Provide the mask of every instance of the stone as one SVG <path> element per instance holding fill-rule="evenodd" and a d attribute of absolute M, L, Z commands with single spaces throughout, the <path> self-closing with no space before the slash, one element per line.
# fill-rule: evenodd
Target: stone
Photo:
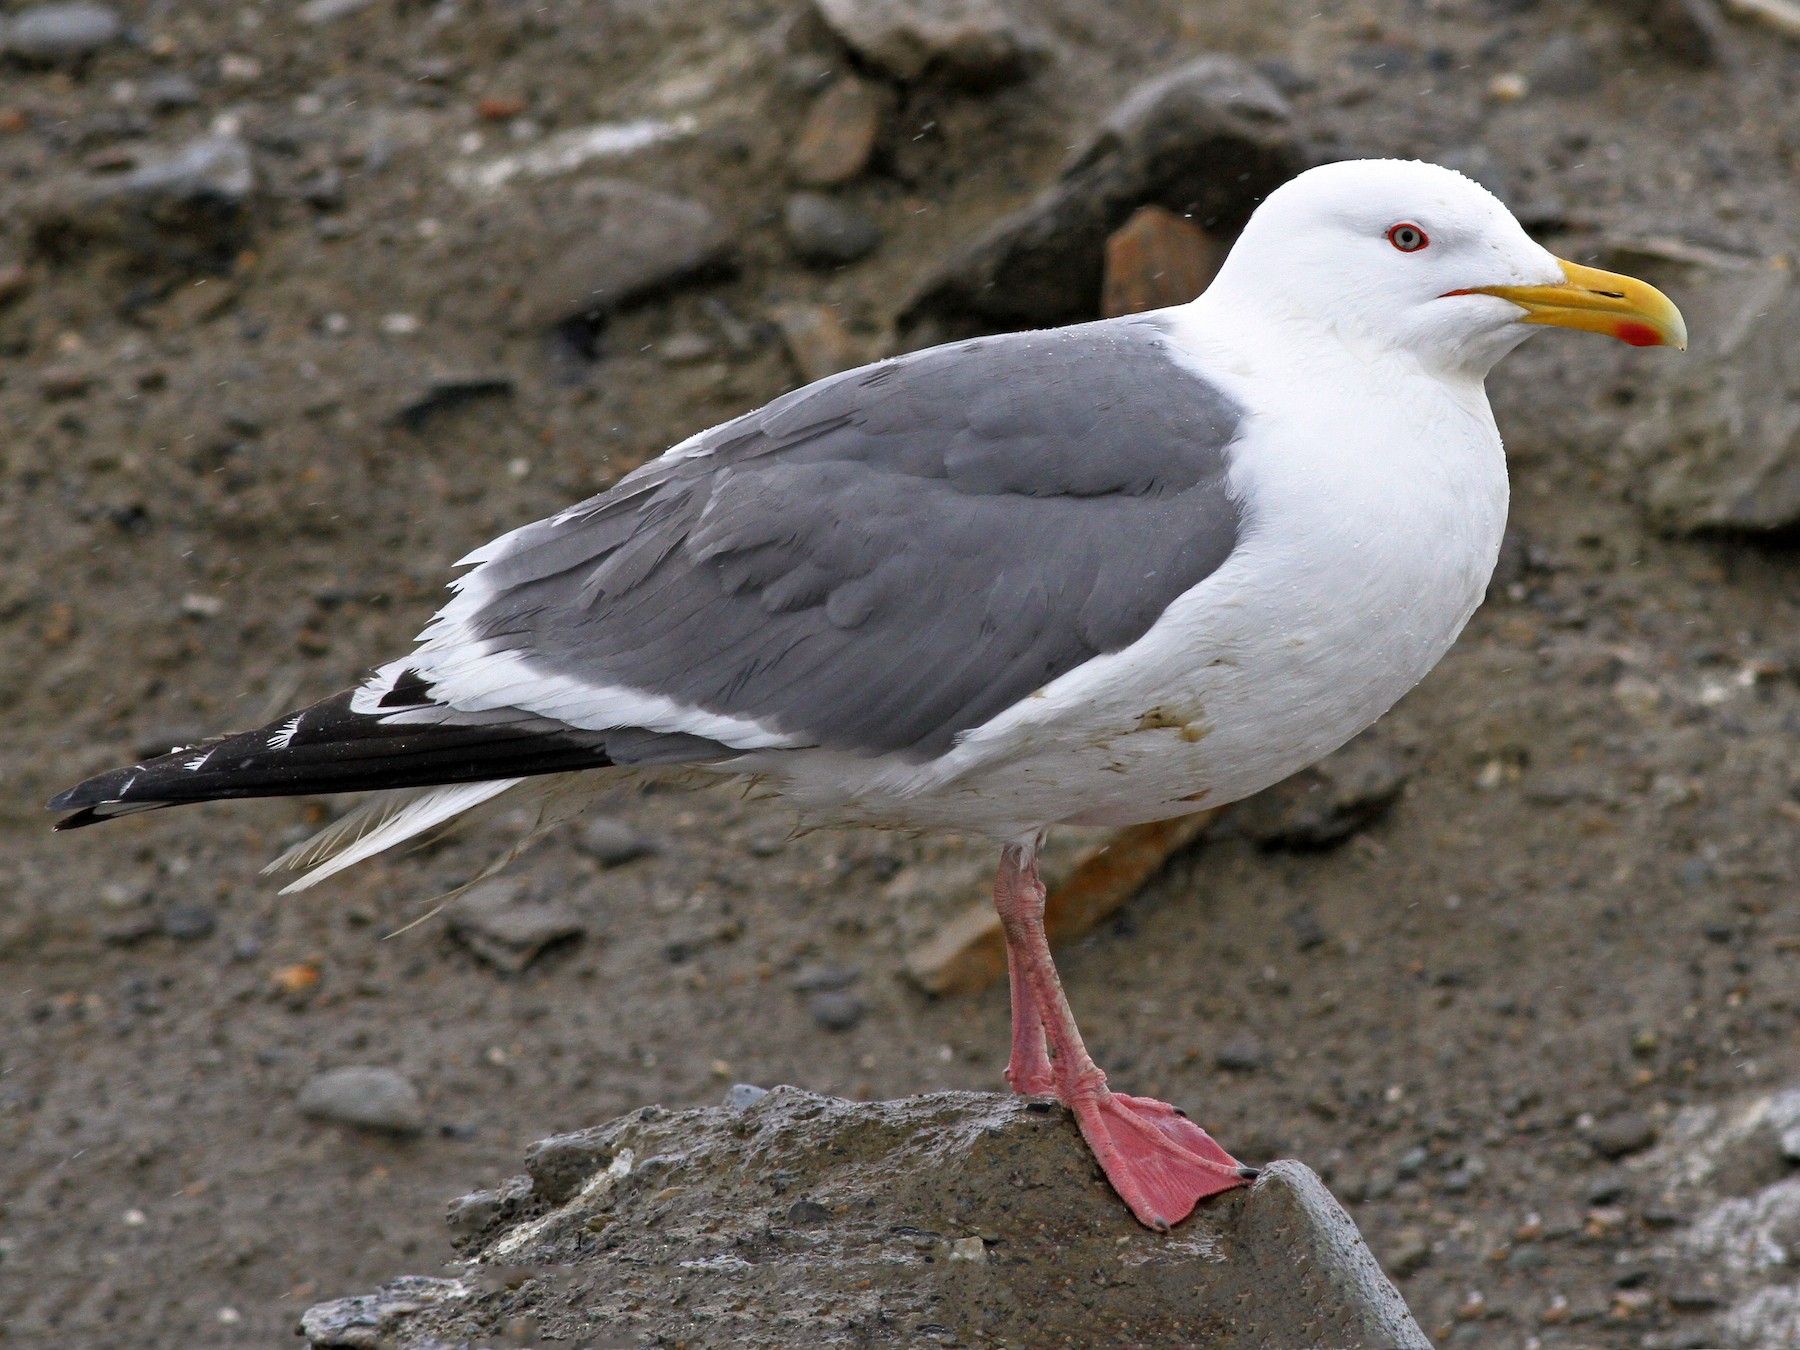
<path fill-rule="evenodd" d="M 194 106 L 200 102 L 201 94 L 198 86 L 192 78 L 178 71 L 147 78 L 140 87 L 139 96 L 144 105 L 155 112 L 170 112 Z"/>
<path fill-rule="evenodd" d="M 821 304 L 794 302 L 775 306 L 770 313 L 790 356 L 803 379 L 809 383 L 864 363 L 864 356 L 832 307 Z"/>
<path fill-rule="evenodd" d="M 1403 1228 L 1397 1235 L 1394 1243 L 1383 1264 L 1385 1269 L 1397 1278 L 1405 1278 L 1420 1271 L 1431 1261 L 1432 1249 L 1428 1235 L 1416 1228 Z"/>
<path fill-rule="evenodd" d="M 29 273 L 21 264 L 0 264 L 0 310 L 28 295 L 31 288 L 31 278 Z"/>
<path fill-rule="evenodd" d="M 28 224 L 35 248 L 47 256 L 63 260 L 96 243 L 117 246 L 140 264 L 186 271 L 225 271 L 248 241 L 250 205 L 257 181 L 249 147 L 234 135 L 210 135 L 178 145 L 146 150 L 128 173 L 66 175 L 25 196 L 18 213 Z"/>
<path fill-rule="evenodd" d="M 709 208 L 698 202 L 616 179 L 598 179 L 578 186 L 566 210 L 567 229 L 554 237 L 541 255 L 522 260 L 523 291 L 516 318 L 521 327 L 539 329 L 579 322 L 595 323 L 617 308 L 644 300 L 720 268 L 732 249 L 732 237 Z"/>
<path fill-rule="evenodd" d="M 744 1083 L 732 1084 L 724 1095 L 721 1105 L 730 1110 L 740 1111 L 752 1106 L 768 1094 L 768 1090 L 756 1085 Z"/>
<path fill-rule="evenodd" d="M 625 819 L 609 816 L 597 816 L 584 820 L 576 836 L 576 847 L 605 867 L 611 868 L 645 857 L 655 855 L 659 850 L 658 844 Z"/>
<path fill-rule="evenodd" d="M 477 402 L 510 397 L 516 392 L 512 378 L 504 373 L 436 374 L 406 397 L 385 420 L 416 434 L 422 432 L 438 417 Z"/>
<path fill-rule="evenodd" d="M 302 1088 L 297 1103 L 301 1113 L 310 1117 L 367 1130 L 402 1135 L 419 1134 L 424 1128 L 425 1118 L 417 1089 L 408 1079 L 393 1069 L 370 1066 L 351 1066 L 319 1073 Z"/>
<path fill-rule="evenodd" d="M 1593 93 L 1603 79 L 1604 71 L 1587 42 L 1577 33 L 1561 32 L 1551 37 L 1538 49 L 1525 74 L 1533 92 L 1556 96 L 1581 96 Z"/>
<path fill-rule="evenodd" d="M 217 926 L 214 914 L 204 907 L 188 904 L 174 904 L 164 911 L 159 921 L 160 930 L 163 935 L 178 941 L 189 942 L 202 940 L 212 935 Z"/>
<path fill-rule="evenodd" d="M 868 214 L 854 205 L 820 193 L 803 192 L 790 195 L 784 210 L 783 220 L 786 236 L 796 256 L 808 263 L 823 265 L 842 265 L 857 261 L 872 252 L 882 240 L 879 226 Z"/>
<path fill-rule="evenodd" d="M 315 1305 L 303 1312 L 297 1330 L 314 1350 L 386 1350 L 395 1331 L 413 1315 L 441 1303 L 466 1299 L 477 1291 L 457 1280 L 418 1276 L 406 1276 L 384 1285 L 376 1294 L 340 1299 Z"/>
<path fill-rule="evenodd" d="M 1046 61 L 1050 52 L 1043 38 L 1013 15 L 999 0 L 814 0 L 819 14 L 842 41 L 866 60 L 897 79 L 908 82 L 928 78 L 971 88 L 990 88 L 1026 78 Z"/>
<path fill-rule="evenodd" d="M 1104 317 L 1115 317 L 1185 303 L 1197 297 L 1209 284 L 1223 261 L 1223 252 L 1207 235 L 1189 222 L 1160 206 L 1141 206 L 1106 242 L 1101 310 Z"/>
<path fill-rule="evenodd" d="M 452 1200 L 446 1207 L 446 1223 L 455 1237 L 465 1239 L 475 1236 L 502 1219 L 515 1216 L 529 1200 L 534 1191 L 533 1179 L 528 1175 L 514 1176 L 497 1188 L 479 1190 Z"/>
<path fill-rule="evenodd" d="M 1261 1069 L 1267 1062 L 1267 1052 L 1261 1040 L 1248 1030 L 1235 1033 L 1215 1053 L 1214 1062 L 1217 1067 L 1232 1071 L 1249 1072 Z"/>
<path fill-rule="evenodd" d="M 805 187 L 835 187 L 858 177 L 869 164 L 890 100 L 881 87 L 855 76 L 845 76 L 835 81 L 814 99 L 790 151 L 789 164 L 796 182 Z"/>
<path fill-rule="evenodd" d="M 125 25 L 117 12 L 110 7 L 78 0 L 67 3 L 44 4 L 22 10 L 8 22 L 0 17 L 0 49 L 28 62 L 44 64 L 75 64 L 123 37 Z"/>
<path fill-rule="evenodd" d="M 806 1001 L 807 1011 L 815 1023 L 828 1030 L 840 1032 L 852 1030 L 864 1018 L 867 1009 L 864 1000 L 853 991 L 840 989 L 815 991 Z"/>
<path fill-rule="evenodd" d="M 1645 480 L 1644 499 L 1655 524 L 1683 532 L 1712 530 L 1778 532 L 1800 525 L 1800 352 L 1788 338 L 1800 316 L 1800 291 L 1785 260 L 1770 262 L 1651 247 L 1615 249 L 1606 262 L 1638 263 L 1682 307 L 1694 339 L 1680 362 L 1644 363 L 1631 384 L 1640 392 L 1624 412 L 1622 440 Z"/>
<path fill-rule="evenodd" d="M 472 887 L 449 906 L 448 919 L 452 934 L 484 961 L 502 971 L 513 974 L 523 970 L 549 947 L 585 936 L 587 922 L 571 908 L 561 903 L 524 899 L 524 881 L 512 878 L 497 878 Z"/>
<path fill-rule="evenodd" d="M 1317 764 L 1240 803 L 1233 811 L 1231 821 L 1245 837 L 1265 848 L 1314 849 L 1330 847 L 1378 820 L 1398 797 L 1411 773 L 1409 763 L 1385 745 L 1378 733 L 1367 732 Z"/>
<path fill-rule="evenodd" d="M 1643 30 L 1661 52 L 1696 67 L 1711 67 L 1722 63 L 1727 49 L 1724 22 L 1712 0 L 1635 0 L 1630 6 Z"/>
<path fill-rule="evenodd" d="M 1655 1123 L 1647 1116 L 1634 1112 L 1627 1112 L 1596 1124 L 1588 1133 L 1589 1145 L 1602 1157 L 1614 1159 L 1640 1152 L 1656 1142 L 1657 1130 Z"/>
<path fill-rule="evenodd" d="M 1311 164 L 1313 157 L 1292 131 L 1289 105 L 1262 73 L 1231 56 L 1208 55 L 1141 84 L 1082 139 L 1054 183 L 1032 202 L 956 251 L 921 280 L 900 316 L 904 327 L 930 322 L 982 329 L 1054 325 L 1094 318 L 1101 303 L 1106 242 L 1142 206 L 1154 203 L 1225 242 L 1267 193 Z"/>
<path fill-rule="evenodd" d="M 534 1146 L 533 1197 L 516 1218 L 489 1225 L 461 1251 L 479 1270 L 560 1268 L 558 1280 L 521 1280 L 502 1300 L 414 1293 L 415 1310 L 401 1313 L 343 1299 L 308 1312 L 302 1326 L 314 1346 L 354 1344 L 317 1338 L 380 1320 L 386 1350 L 503 1342 L 509 1319 L 535 1318 L 537 1334 L 554 1343 L 677 1342 L 770 1350 L 776 1347 L 916 1343 L 1094 1344 L 1094 1328 L 1105 1327 L 1107 1344 L 1199 1343 L 1170 1329 L 1205 1328 L 1208 1350 L 1317 1345 L 1368 1350 L 1424 1350 L 1428 1343 L 1343 1210 L 1302 1163 L 1275 1161 L 1252 1186 L 1215 1199 L 1166 1237 L 1139 1228 L 1102 1180 L 1066 1111 L 1007 1094 L 941 1093 L 892 1102 L 854 1103 L 779 1086 L 746 1106 L 677 1111 L 646 1108 L 594 1129 Z M 540 1164 L 557 1156 L 554 1187 Z M 393 1298 L 398 1281 L 369 1299 Z"/>

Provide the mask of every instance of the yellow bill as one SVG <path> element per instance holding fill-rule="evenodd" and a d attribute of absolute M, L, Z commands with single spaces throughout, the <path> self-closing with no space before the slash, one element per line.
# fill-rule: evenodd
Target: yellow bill
<path fill-rule="evenodd" d="M 1658 289 L 1637 279 L 1558 259 L 1567 279 L 1564 284 L 1544 286 L 1485 286 L 1451 294 L 1486 294 L 1504 299 L 1526 310 L 1524 322 L 1601 333 L 1635 346 L 1671 346 L 1684 351 L 1687 345 L 1686 325 L 1677 307 Z"/>

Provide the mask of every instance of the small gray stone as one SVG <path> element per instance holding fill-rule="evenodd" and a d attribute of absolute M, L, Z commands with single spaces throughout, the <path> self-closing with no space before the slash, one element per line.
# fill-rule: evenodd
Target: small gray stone
<path fill-rule="evenodd" d="M 496 1221 L 516 1214 L 533 1193 L 533 1182 L 529 1174 L 511 1177 L 498 1188 L 479 1190 L 452 1200 L 446 1208 L 446 1223 L 457 1237 L 474 1236 Z"/>
<path fill-rule="evenodd" d="M 819 13 L 843 41 L 871 63 L 904 82 L 931 77 L 970 87 L 991 87 L 1024 78 L 1047 59 L 1048 49 L 1042 37 L 1015 18 L 998 0 L 815 0 Z"/>
<path fill-rule="evenodd" d="M 374 1131 L 408 1135 L 420 1133 L 426 1123 L 418 1091 L 408 1079 L 392 1069 L 370 1066 L 351 1066 L 318 1074 L 303 1087 L 298 1098 L 298 1108 L 306 1116 Z"/>
<path fill-rule="evenodd" d="M 841 265 L 861 259 L 874 250 L 881 241 L 880 229 L 874 220 L 856 206 L 820 193 L 800 192 L 789 197 L 784 214 L 784 225 L 789 241 L 798 258 L 811 263 Z"/>
<path fill-rule="evenodd" d="M 819 1026 L 832 1031 L 847 1031 L 855 1027 L 863 1018 L 866 1012 L 866 1005 L 860 995 L 848 990 L 824 990 L 814 993 L 807 999 L 807 1012 Z"/>
<path fill-rule="evenodd" d="M 1266 1062 L 1267 1052 L 1261 1040 L 1250 1031 L 1244 1030 L 1233 1035 L 1215 1052 L 1214 1063 L 1219 1068 L 1240 1072 L 1251 1072 L 1261 1069 Z"/>
<path fill-rule="evenodd" d="M 465 1299 L 470 1290 L 461 1281 L 421 1276 L 405 1276 L 383 1285 L 378 1293 L 335 1300 L 310 1307 L 300 1316 L 299 1333 L 307 1338 L 311 1350 L 373 1350 L 393 1344 L 393 1336 L 404 1319 L 447 1300 Z"/>
<path fill-rule="evenodd" d="M 1606 1158 L 1618 1158 L 1642 1151 L 1656 1141 L 1658 1133 L 1656 1125 L 1648 1116 L 1634 1112 L 1628 1112 L 1597 1124 L 1589 1133 L 1589 1143 L 1596 1152 Z"/>
<path fill-rule="evenodd" d="M 44 4 L 23 10 L 10 23 L 0 20 L 0 47 L 23 59 L 46 64 L 76 63 L 123 36 L 124 26 L 118 13 L 106 6 L 74 0 L 69 3 Z"/>
<path fill-rule="evenodd" d="M 863 971 L 861 966 L 841 966 L 829 964 L 809 964 L 801 968 L 790 983 L 790 988 L 797 992 L 812 992 L 844 989 L 853 985 L 862 977 Z"/>
<path fill-rule="evenodd" d="M 721 1104 L 728 1109 L 736 1111 L 744 1110 L 769 1095 L 768 1090 L 756 1085 L 745 1083 L 732 1084 L 724 1096 Z"/>
<path fill-rule="evenodd" d="M 534 1143 L 526 1150 L 525 1165 L 535 1192 L 551 1204 L 560 1204 L 581 1189 L 583 1182 L 612 1162 L 614 1148 L 602 1140 L 600 1130 L 585 1130 L 547 1137 Z"/>
<path fill-rule="evenodd" d="M 585 936 L 587 922 L 568 905 L 522 899 L 523 881 L 502 877 L 472 888 L 450 906 L 449 921 L 452 933 L 480 958 L 508 974 L 521 971 L 551 945 Z"/>
<path fill-rule="evenodd" d="M 700 203 L 619 180 L 603 179 L 582 183 L 562 215 L 570 229 L 547 240 L 545 254 L 519 258 L 524 285 L 517 320 L 525 328 L 557 327 L 578 321 L 593 322 L 620 306 L 656 294 L 718 266 L 730 250 L 732 239 L 710 209 Z"/>
<path fill-rule="evenodd" d="M 1410 774 L 1410 766 L 1398 755 L 1388 750 L 1375 734 L 1365 733 L 1321 762 L 1294 775 L 1233 808 L 1232 824 L 1251 840 L 1267 848 L 1317 849 L 1334 845 L 1379 819 L 1398 797 Z"/>
<path fill-rule="evenodd" d="M 606 867 L 615 867 L 658 852 L 657 843 L 621 817 L 598 816 L 586 820 L 581 827 L 576 840 L 579 849 Z"/>
<path fill-rule="evenodd" d="M 1386 1271 L 1394 1277 L 1403 1278 L 1418 1272 L 1429 1263 L 1432 1253 L 1429 1237 L 1420 1230 L 1413 1228 L 1404 1228 L 1397 1235 L 1396 1239 L 1383 1264 Z"/>
<path fill-rule="evenodd" d="M 166 936 L 179 941 L 199 941 L 209 936 L 216 930 L 216 918 L 210 910 L 199 906 L 176 903 L 163 912 L 159 922 L 161 932 Z"/>
<path fill-rule="evenodd" d="M 169 112 L 193 106 L 200 102 L 201 94 L 198 85 L 185 74 L 175 72 L 151 77 L 141 84 L 139 97 L 147 107 L 156 112 Z"/>

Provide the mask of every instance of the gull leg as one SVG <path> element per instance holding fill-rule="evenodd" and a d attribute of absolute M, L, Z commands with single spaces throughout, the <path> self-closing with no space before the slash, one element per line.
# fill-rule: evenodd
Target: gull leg
<path fill-rule="evenodd" d="M 1087 1053 L 1053 963 L 1043 925 L 1044 889 L 1037 876 L 1035 857 L 1016 844 L 1004 849 L 994 894 L 1005 935 L 1014 1001 L 1014 1051 L 1008 1074 L 1017 1090 L 1040 1092 L 1044 1066 L 1048 1068 L 1048 1092 L 1070 1108 L 1110 1183 L 1142 1224 L 1163 1231 L 1187 1217 L 1200 1199 L 1244 1184 L 1257 1174 L 1231 1157 L 1200 1128 L 1167 1103 L 1111 1092 L 1105 1076 Z"/>

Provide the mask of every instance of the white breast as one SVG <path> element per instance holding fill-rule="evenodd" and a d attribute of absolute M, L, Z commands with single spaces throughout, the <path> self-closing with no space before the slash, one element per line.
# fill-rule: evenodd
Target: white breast
<path fill-rule="evenodd" d="M 1246 510 L 1241 543 L 1221 569 L 1178 600 L 1144 638 L 1121 652 L 1089 662 L 969 734 L 953 751 L 925 766 L 804 752 L 767 765 L 801 807 L 828 816 L 1016 836 L 1053 822 L 1124 824 L 1170 816 L 1248 796 L 1323 756 L 1377 719 L 1437 663 L 1480 602 L 1499 550 L 1508 486 L 1500 440 L 1480 384 L 1451 385 L 1396 357 L 1377 369 L 1346 349 L 1296 356 L 1275 342 L 1248 351 L 1240 333 L 1228 347 L 1195 333 L 1189 340 L 1209 378 L 1227 385 L 1252 412 L 1233 448 L 1232 483 Z"/>

